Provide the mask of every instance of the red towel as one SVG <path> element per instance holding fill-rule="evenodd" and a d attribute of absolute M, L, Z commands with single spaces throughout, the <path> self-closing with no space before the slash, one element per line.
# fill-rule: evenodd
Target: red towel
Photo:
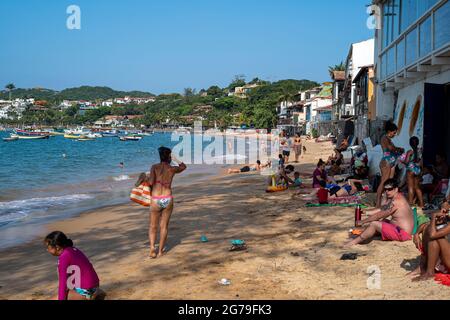
<path fill-rule="evenodd" d="M 450 286 L 450 274 L 446 274 L 438 273 L 435 276 L 435 280 L 436 282 L 445 286 Z"/>

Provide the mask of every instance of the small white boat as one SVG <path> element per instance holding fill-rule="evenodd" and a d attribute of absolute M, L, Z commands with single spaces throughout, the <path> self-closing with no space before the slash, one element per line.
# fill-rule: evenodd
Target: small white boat
<path fill-rule="evenodd" d="M 80 141 L 93 141 L 97 139 L 92 137 L 91 137 L 88 135 L 80 135 L 78 139 L 75 140 Z"/>
<path fill-rule="evenodd" d="M 36 140 L 45 139 L 49 139 L 49 135 L 37 135 L 27 136 L 21 135 L 13 134 L 12 133 L 11 138 L 15 138 L 23 140 Z"/>
<path fill-rule="evenodd" d="M 87 136 L 87 137 L 92 139 L 101 138 L 103 137 L 103 135 L 99 133 L 89 133 Z"/>
<path fill-rule="evenodd" d="M 78 141 L 93 141 L 97 140 L 93 138 L 89 138 L 85 137 L 87 138 L 80 138 L 76 140 Z"/>
<path fill-rule="evenodd" d="M 6 142 L 10 142 L 19 140 L 19 137 L 17 136 L 12 136 L 8 138 L 3 138 L 3 141 Z"/>
<path fill-rule="evenodd" d="M 123 137 L 119 137 L 120 141 L 138 141 L 142 140 L 142 137 L 138 136 L 121 136 Z"/>

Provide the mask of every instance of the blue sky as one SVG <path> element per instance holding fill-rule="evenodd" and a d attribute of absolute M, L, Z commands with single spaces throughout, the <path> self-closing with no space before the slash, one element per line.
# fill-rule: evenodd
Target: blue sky
<path fill-rule="evenodd" d="M 143 90 L 155 93 L 180 92 L 187 87 L 199 89 L 213 85 L 226 86 L 235 75 L 242 74 L 249 80 L 256 77 L 271 81 L 290 78 L 299 79 L 309 79 L 321 82 L 329 80 L 327 66 L 336 64 L 345 59 L 351 43 L 366 40 L 373 37 L 373 31 L 366 27 L 367 14 L 365 6 L 370 0 L 324 0 L 320 1 L 300 0 L 163 0 L 0 0 L 0 87 L 12 81 L 18 87 L 42 87 L 56 89 L 85 85 L 109 86 L 118 90 Z M 70 30 L 66 29 L 67 7 L 73 3 L 81 8 L 81 30 Z"/>

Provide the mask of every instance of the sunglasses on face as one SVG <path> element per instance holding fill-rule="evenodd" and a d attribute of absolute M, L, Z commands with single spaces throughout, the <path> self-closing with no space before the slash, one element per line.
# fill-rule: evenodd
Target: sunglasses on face
<path fill-rule="evenodd" d="M 385 188 L 385 190 L 384 188 L 385 192 L 389 192 L 394 190 L 394 188 Z"/>

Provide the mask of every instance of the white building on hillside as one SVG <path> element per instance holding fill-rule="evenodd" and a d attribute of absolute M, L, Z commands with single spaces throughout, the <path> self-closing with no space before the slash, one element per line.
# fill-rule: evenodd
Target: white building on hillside
<path fill-rule="evenodd" d="M 101 104 L 101 106 L 106 107 L 112 107 L 114 103 L 112 99 L 108 99 L 110 100 L 103 101 Z"/>

